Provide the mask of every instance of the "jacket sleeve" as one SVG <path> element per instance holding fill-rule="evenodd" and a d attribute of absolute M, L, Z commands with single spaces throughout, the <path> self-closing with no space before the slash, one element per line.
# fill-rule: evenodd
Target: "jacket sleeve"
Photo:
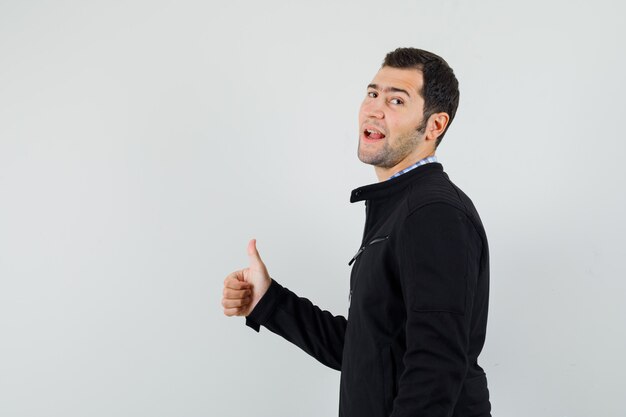
<path fill-rule="evenodd" d="M 341 364 L 347 320 L 342 316 L 336 316 L 315 306 L 308 299 L 299 297 L 273 279 L 269 289 L 246 319 L 246 324 L 258 332 L 261 325 L 298 346 L 323 364 L 337 370 L 341 370 Z"/>
<path fill-rule="evenodd" d="M 420 208 L 407 217 L 398 242 L 398 258 L 400 277 L 406 312 L 406 350 L 403 358 L 404 371 L 399 377 L 397 391 L 393 404 L 392 417 L 414 416 L 431 417 L 451 416 L 460 393 L 468 367 L 468 360 L 470 316 L 478 265 L 482 242 L 471 222 L 460 209 L 444 203 L 435 203 Z"/>

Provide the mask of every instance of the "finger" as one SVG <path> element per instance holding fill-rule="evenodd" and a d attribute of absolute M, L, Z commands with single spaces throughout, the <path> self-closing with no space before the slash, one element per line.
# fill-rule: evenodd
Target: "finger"
<path fill-rule="evenodd" d="M 237 270 L 227 275 L 224 281 L 225 284 L 228 281 L 239 281 L 243 282 L 244 280 L 244 276 L 243 271 L 245 270 Z"/>
<path fill-rule="evenodd" d="M 241 308 L 224 308 L 223 310 L 225 315 L 228 316 L 237 316 L 242 315 L 243 311 L 243 309 Z"/>
<path fill-rule="evenodd" d="M 256 239 L 250 239 L 247 250 L 250 262 L 250 267 L 256 269 L 261 269 L 265 267 L 264 264 L 256 247 Z"/>
<path fill-rule="evenodd" d="M 222 299 L 222 306 L 225 308 L 235 308 L 247 306 L 250 302 L 250 298 L 245 298 L 241 299 Z"/>
<path fill-rule="evenodd" d="M 225 284 L 225 288 L 227 288 L 235 290 L 244 290 L 249 289 L 251 288 L 251 284 L 246 282 L 234 281 L 230 281 L 226 283 Z"/>
<path fill-rule="evenodd" d="M 238 290 L 250 288 L 250 283 L 244 281 L 240 281 L 236 276 L 235 274 L 242 271 L 238 271 L 234 273 L 233 273 L 228 276 L 227 277 L 224 282 L 224 286 L 227 288 Z M 243 276 L 243 273 L 240 274 Z"/>
<path fill-rule="evenodd" d="M 252 295 L 252 291 L 248 289 L 233 289 L 226 287 L 225 287 L 223 291 L 223 294 L 224 298 L 229 299 L 240 299 L 244 298 L 249 297 Z"/>

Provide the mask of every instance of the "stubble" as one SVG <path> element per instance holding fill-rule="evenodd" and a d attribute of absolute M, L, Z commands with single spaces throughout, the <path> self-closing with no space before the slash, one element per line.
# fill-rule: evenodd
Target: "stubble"
<path fill-rule="evenodd" d="M 367 148 L 369 144 L 364 145 L 359 139 L 357 155 L 359 159 L 364 163 L 378 167 L 388 169 L 394 167 L 408 155 L 416 149 L 419 144 L 423 141 L 425 129 L 425 123 L 420 123 L 416 129 L 409 133 L 398 137 L 392 142 L 389 138 L 385 138 L 381 148 L 375 151 L 369 150 Z"/>

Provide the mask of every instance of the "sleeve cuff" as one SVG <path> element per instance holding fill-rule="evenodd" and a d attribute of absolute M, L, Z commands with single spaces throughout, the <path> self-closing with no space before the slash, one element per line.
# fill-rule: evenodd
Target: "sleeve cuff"
<path fill-rule="evenodd" d="M 285 289 L 272 278 L 272 281 L 267 291 L 257 304 L 251 313 L 246 318 L 246 325 L 258 332 L 260 331 L 260 326 L 266 323 L 273 313 L 281 297 L 284 293 Z"/>

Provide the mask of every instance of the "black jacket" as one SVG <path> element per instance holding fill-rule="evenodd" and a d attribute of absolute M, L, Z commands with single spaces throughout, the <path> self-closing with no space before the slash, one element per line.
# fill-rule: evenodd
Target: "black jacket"
<path fill-rule="evenodd" d="M 366 220 L 362 246 L 353 259 L 350 287 L 350 303 L 348 319 L 323 311 L 304 298 L 300 298 L 274 280 L 266 293 L 245 322 L 258 331 L 260 324 L 294 343 L 325 365 L 341 371 L 340 417 L 445 417 L 490 417 L 490 404 L 485 373 L 477 363 L 485 338 L 488 305 L 489 267 L 487 239 L 479 216 L 471 200 L 451 182 L 439 163 L 428 163 L 391 180 L 354 189 L 350 202 L 366 200 Z"/>

